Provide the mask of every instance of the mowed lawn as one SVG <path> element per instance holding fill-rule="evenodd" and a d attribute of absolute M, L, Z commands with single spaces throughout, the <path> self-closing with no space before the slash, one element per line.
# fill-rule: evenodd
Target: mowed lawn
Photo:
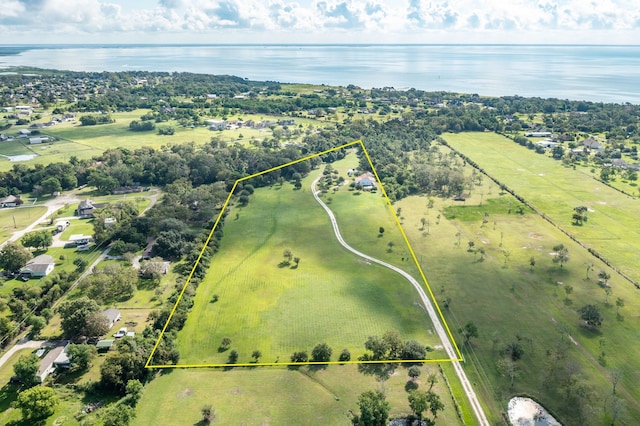
<path fill-rule="evenodd" d="M 479 337 L 472 340 L 472 345 L 460 345 L 466 360 L 465 369 L 476 386 L 492 422 L 498 422 L 511 397 L 520 394 L 532 395 L 565 422 L 572 409 L 563 402 L 563 397 L 542 386 L 542 379 L 550 364 L 546 351 L 555 349 L 562 341 L 568 357 L 595 393 L 597 401 L 604 401 L 611 391 L 610 374 L 613 369 L 622 370 L 622 378 L 618 387 L 618 395 L 625 399 L 626 420 L 640 417 L 640 390 L 637 385 L 640 354 L 639 301 L 636 289 L 535 213 L 492 213 L 496 205 L 504 204 L 503 198 L 512 197 L 508 194 L 500 196 L 494 187 L 489 198 L 487 186 L 495 185 L 485 180 L 485 187 L 478 187 L 475 192 L 484 191 L 484 208 L 467 203 L 468 210 L 489 211 L 488 223 L 482 226 L 482 213 L 476 219 L 463 215 L 451 220 L 446 219 L 444 212 L 457 203 L 451 200 L 436 200 L 434 208 L 428 209 L 426 197 L 409 197 L 396 203 L 406 217 L 404 228 L 420 260 L 428 280 L 441 306 L 449 299 L 449 307 L 442 310 L 456 337 L 460 340 L 459 328 L 469 320 L 478 326 Z M 519 339 L 525 352 L 521 360 L 516 363 L 518 372 L 511 390 L 508 377 L 501 376 L 496 366 L 505 346 Z M 595 332 L 582 325 L 576 310 L 589 303 L 598 306 L 604 317 L 603 326 Z M 563 243 L 569 250 L 569 260 L 562 268 L 553 261 L 553 246 Z M 602 268 L 614 276 L 611 280 L 612 294 L 609 298 L 597 283 L 597 274 Z M 467 252 L 469 240 L 485 250 L 484 260 L 480 262 L 480 254 Z M 431 226 L 427 236 L 421 228 L 420 217 L 430 220 Z M 621 297 L 626 305 L 619 310 L 621 317 L 617 319 L 615 301 Z M 594 268 L 586 279 L 586 263 L 594 263 Z M 574 290 L 568 297 L 564 289 L 569 286 Z M 598 361 L 601 351 L 605 351 L 604 362 Z M 535 267 L 530 266 L 531 256 L 535 258 Z"/>
<path fill-rule="evenodd" d="M 640 249 L 640 223 L 637 219 L 640 208 L 640 201 L 620 193 L 597 181 L 584 171 L 563 167 L 560 162 L 527 149 L 502 136 L 492 133 L 461 133 L 459 134 L 444 134 L 444 138 L 451 146 L 467 155 L 494 177 L 504 183 L 546 215 L 558 225 L 589 247 L 594 249 L 636 281 L 640 283 L 640 270 L 637 266 L 638 256 Z M 585 206 L 589 209 L 587 222 L 581 226 L 573 226 L 571 220 L 573 209 L 578 206 Z"/>
<path fill-rule="evenodd" d="M 174 425 L 197 424 L 202 418 L 200 410 L 205 405 L 211 405 L 216 415 L 215 424 L 240 425 L 350 425 L 352 414 L 358 412 L 357 397 L 367 390 L 384 389 L 386 397 L 391 405 L 391 417 L 401 417 L 410 413 L 405 387 L 408 380 L 406 367 L 398 367 L 393 375 L 382 384 L 373 376 L 360 373 L 356 365 L 332 366 L 312 372 L 306 367 L 296 370 L 289 370 L 283 367 L 236 368 L 228 371 L 205 369 L 176 369 L 160 376 L 147 385 L 137 408 L 137 416 L 132 424 L 141 426 L 153 424 Z M 438 381 L 433 389 L 440 397 L 446 409 L 438 415 L 437 424 L 456 425 L 461 424 L 456 416 L 454 405 L 445 383 L 436 366 L 429 364 L 421 368 L 422 374 L 417 383 L 420 389 L 426 390 L 429 386 L 425 379 L 429 372 L 437 373 Z"/>
<path fill-rule="evenodd" d="M 45 206 L 32 206 L 28 207 L 0 209 L 0 243 L 6 241 L 15 231 L 23 229 L 30 225 L 43 215 L 47 209 Z"/>
<path fill-rule="evenodd" d="M 198 288 L 194 306 L 177 340 L 182 364 L 225 363 L 229 352 L 217 352 L 223 337 L 232 339 L 231 348 L 240 352 L 239 362 L 250 362 L 252 350 L 261 350 L 263 362 L 287 361 L 294 351 L 305 350 L 309 352 L 317 343 L 326 342 L 334 349 L 334 360 L 343 348 L 350 349 L 353 359 L 364 353 L 364 343 L 369 335 L 380 335 L 389 330 L 398 330 L 404 340 L 415 339 L 424 344 L 434 346 L 440 343 L 432 330 L 432 325 L 412 285 L 390 270 L 363 261 L 341 247 L 335 238 L 327 215 L 311 196 L 310 182 L 320 171 L 315 171 L 303 181 L 303 188 L 296 192 L 291 184 L 257 189 L 247 207 L 235 207 L 228 216 L 220 251 L 214 258 L 206 279 Z M 380 217 L 387 217 L 384 204 L 376 203 L 359 212 L 359 223 L 364 233 L 376 233 Z M 300 257 L 300 266 L 281 266 L 284 249 L 290 249 L 295 257 Z M 219 302 L 211 303 L 214 293 L 219 296 Z M 437 351 L 430 354 L 435 357 L 443 355 Z"/>

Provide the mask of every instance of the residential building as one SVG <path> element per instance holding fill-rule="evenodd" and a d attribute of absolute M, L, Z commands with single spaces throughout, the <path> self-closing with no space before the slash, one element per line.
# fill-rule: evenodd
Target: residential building
<path fill-rule="evenodd" d="M 50 274 L 53 270 L 55 266 L 55 260 L 51 256 L 43 254 L 32 259 L 27 263 L 25 267 L 20 270 L 20 274 L 24 276 L 34 277 L 35 278 L 44 277 Z"/>

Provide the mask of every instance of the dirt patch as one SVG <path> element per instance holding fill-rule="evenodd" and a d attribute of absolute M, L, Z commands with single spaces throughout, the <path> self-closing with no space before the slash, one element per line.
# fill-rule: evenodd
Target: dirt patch
<path fill-rule="evenodd" d="M 528 234 L 528 237 L 532 239 L 543 239 L 543 236 L 541 234 L 537 234 L 537 233 L 532 232 Z"/>
<path fill-rule="evenodd" d="M 184 398 L 188 397 L 193 394 L 193 389 L 191 388 L 186 388 L 185 390 L 181 392 L 176 395 L 179 398 Z"/>
<path fill-rule="evenodd" d="M 239 388 L 234 388 L 231 392 L 233 395 L 237 395 L 242 393 L 242 390 Z"/>

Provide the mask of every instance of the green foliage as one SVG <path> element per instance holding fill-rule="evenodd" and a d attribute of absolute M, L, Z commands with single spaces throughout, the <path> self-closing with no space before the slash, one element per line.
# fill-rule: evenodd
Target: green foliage
<path fill-rule="evenodd" d="M 233 364 L 237 363 L 239 356 L 239 354 L 237 350 L 231 350 L 228 357 L 228 362 L 229 364 Z"/>
<path fill-rule="evenodd" d="M 7 271 L 18 271 L 25 266 L 28 261 L 32 258 L 32 254 L 19 243 L 9 242 L 0 249 L 0 267 Z"/>
<path fill-rule="evenodd" d="M 139 132 L 140 131 L 151 131 L 155 129 L 155 124 L 149 121 L 145 121 L 141 122 L 134 120 L 128 125 L 130 130 Z"/>
<path fill-rule="evenodd" d="M 33 315 L 28 318 L 27 322 L 30 327 L 31 325 L 31 336 L 35 337 L 39 336 L 40 333 L 47 323 L 46 319 L 41 316 Z"/>
<path fill-rule="evenodd" d="M 131 407 L 125 404 L 119 403 L 115 403 L 103 408 L 99 411 L 99 416 L 102 421 L 104 426 L 128 426 L 136 416 L 135 410 Z"/>
<path fill-rule="evenodd" d="M 593 304 L 587 304 L 579 309 L 578 311 L 581 320 L 585 321 L 588 326 L 593 327 L 598 327 L 602 324 L 603 318 L 598 307 Z"/>
<path fill-rule="evenodd" d="M 292 354 L 290 359 L 292 363 L 303 363 L 307 362 L 309 358 L 307 352 L 305 351 L 297 351 Z"/>
<path fill-rule="evenodd" d="M 320 343 L 314 347 L 311 353 L 311 362 L 325 362 L 330 361 L 332 350 L 326 343 Z"/>
<path fill-rule="evenodd" d="M 91 365 L 92 360 L 94 359 L 97 354 L 96 346 L 85 344 L 70 344 L 67 349 L 67 353 L 69 357 L 70 361 L 78 370 L 83 371 L 87 371 Z"/>
<path fill-rule="evenodd" d="M 459 329 L 459 333 L 463 335 L 465 343 L 469 343 L 471 338 L 476 338 L 479 336 L 477 327 L 472 321 L 468 321 L 464 326 Z"/>
<path fill-rule="evenodd" d="M 19 394 L 16 403 L 16 407 L 22 411 L 23 419 L 32 421 L 44 419 L 50 416 L 55 412 L 55 408 L 58 404 L 58 399 L 53 388 L 41 386 L 37 386 L 24 391 Z"/>
<path fill-rule="evenodd" d="M 126 387 L 130 380 L 138 380 L 144 383 L 152 374 L 145 366 L 147 360 L 155 341 L 155 337 L 151 336 L 148 338 L 137 337 L 133 338 L 124 338 L 119 341 L 116 346 L 116 350 L 109 354 L 100 369 L 100 384 L 106 389 L 117 392 L 122 395 L 126 393 Z"/>
<path fill-rule="evenodd" d="M 351 357 L 350 351 L 346 348 L 342 350 L 339 356 L 339 361 L 343 362 L 346 361 L 350 361 Z"/>
<path fill-rule="evenodd" d="M 391 407 L 384 394 L 379 391 L 366 391 L 359 396 L 358 401 L 360 411 L 360 415 L 354 416 L 352 420 L 353 425 L 358 426 L 385 426 L 387 423 L 389 412 Z"/>
<path fill-rule="evenodd" d="M 24 247 L 29 247 L 39 249 L 45 249 L 49 247 L 53 242 L 53 238 L 51 232 L 44 230 L 29 233 L 22 237 L 21 242 Z"/>
<path fill-rule="evenodd" d="M 128 267 L 121 264 L 105 264 L 105 265 L 94 268 L 94 272 L 82 280 L 81 287 L 91 299 L 102 304 L 107 304 L 112 302 L 128 300 L 134 295 L 138 281 L 138 272 L 132 267 Z"/>
<path fill-rule="evenodd" d="M 86 115 L 80 116 L 79 120 L 83 126 L 88 126 L 102 124 L 107 124 L 115 121 L 107 114 L 101 114 L 99 115 Z"/>
<path fill-rule="evenodd" d="M 38 371 L 40 360 L 34 353 L 29 355 L 24 355 L 20 357 L 13 367 L 14 373 L 18 380 L 26 386 L 32 386 L 39 383 L 39 379 L 36 375 Z"/>
<path fill-rule="evenodd" d="M 101 312 L 100 308 L 96 301 L 92 300 L 87 297 L 83 297 L 76 299 L 64 300 L 58 307 L 58 311 L 61 317 L 61 328 L 66 336 L 75 339 L 81 336 L 99 336 L 105 334 L 108 330 L 108 320 Z"/>

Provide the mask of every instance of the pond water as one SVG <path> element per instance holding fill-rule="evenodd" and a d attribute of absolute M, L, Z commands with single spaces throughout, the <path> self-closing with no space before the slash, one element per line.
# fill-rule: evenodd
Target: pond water
<path fill-rule="evenodd" d="M 16 155 L 12 156 L 2 155 L 0 153 L 0 156 L 6 158 L 11 162 L 16 162 L 27 161 L 37 157 L 39 155 L 33 154 Z"/>
<path fill-rule="evenodd" d="M 532 399 L 523 397 L 513 397 L 508 404 L 508 415 L 510 423 L 515 426 L 562 426 L 559 422 L 540 405 Z"/>

